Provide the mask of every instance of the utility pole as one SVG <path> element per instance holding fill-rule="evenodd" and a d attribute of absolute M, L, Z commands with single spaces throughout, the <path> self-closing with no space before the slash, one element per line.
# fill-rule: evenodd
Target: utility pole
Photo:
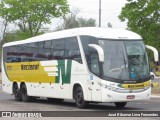
<path fill-rule="evenodd" d="M 101 27 L 101 0 L 99 0 L 99 27 Z"/>

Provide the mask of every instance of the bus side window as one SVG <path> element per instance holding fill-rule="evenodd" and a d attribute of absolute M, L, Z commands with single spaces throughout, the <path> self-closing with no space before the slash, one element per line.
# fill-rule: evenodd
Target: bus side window
<path fill-rule="evenodd" d="M 38 59 L 38 43 L 29 43 L 28 46 L 28 52 L 30 55 L 31 62 L 32 61 L 37 61 Z"/>
<path fill-rule="evenodd" d="M 39 51 L 38 56 L 38 60 L 42 61 L 46 60 L 50 60 L 51 58 L 51 45 L 52 41 L 50 40 L 46 41 L 43 41 L 39 42 L 39 48 L 38 53 Z"/>
<path fill-rule="evenodd" d="M 90 68 L 93 73 L 99 76 L 100 75 L 99 66 L 99 60 L 97 51 L 93 52 L 91 50 L 90 55 Z"/>
<path fill-rule="evenodd" d="M 19 57 L 17 51 L 17 46 L 15 45 L 16 46 L 7 47 L 4 49 L 5 51 L 4 55 L 5 53 L 6 55 L 6 60 L 4 60 L 8 63 L 18 62 L 20 58 Z"/>
<path fill-rule="evenodd" d="M 78 50 L 72 50 L 70 51 L 69 52 L 69 58 L 79 62 L 82 63 L 82 61 L 80 55 L 80 51 Z"/>
<path fill-rule="evenodd" d="M 53 54 L 55 59 L 58 60 L 65 58 L 64 57 L 64 51 L 62 50 L 58 50 L 60 51 L 55 51 L 54 54 Z"/>
<path fill-rule="evenodd" d="M 26 44 L 22 44 L 24 45 L 18 45 L 17 47 L 18 55 L 19 57 L 17 58 L 19 58 L 17 62 L 23 62 L 27 61 L 28 55 L 28 45 Z"/>
<path fill-rule="evenodd" d="M 64 54 L 65 44 L 64 39 L 57 39 L 59 40 L 54 40 L 52 41 L 51 54 L 51 59 L 54 60 L 59 60 L 64 59 Z"/>
<path fill-rule="evenodd" d="M 64 58 L 68 59 L 71 59 L 76 61 L 80 63 L 82 63 L 82 60 L 79 47 L 78 41 L 76 37 L 69 37 L 71 38 L 66 38 L 65 43 L 65 53 L 66 51 L 65 55 L 66 57 Z"/>
<path fill-rule="evenodd" d="M 89 70 L 93 73 L 98 76 L 100 76 L 100 70 L 99 66 L 100 68 L 98 54 L 96 50 L 90 47 L 89 48 L 89 44 L 98 44 L 98 42 L 95 37 L 87 36 L 81 36 L 81 40 L 85 55 Z"/>

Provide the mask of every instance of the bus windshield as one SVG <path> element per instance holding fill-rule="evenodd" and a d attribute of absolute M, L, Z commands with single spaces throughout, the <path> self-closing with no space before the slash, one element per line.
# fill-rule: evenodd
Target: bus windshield
<path fill-rule="evenodd" d="M 122 80 L 137 80 L 142 79 L 149 78 L 149 68 L 147 55 L 145 51 L 145 47 L 143 41 L 134 41 L 136 40 L 128 41 L 123 41 L 99 40 L 99 45 L 103 48 L 104 52 L 104 62 L 102 66 L 103 68 L 103 76 L 106 77 Z"/>

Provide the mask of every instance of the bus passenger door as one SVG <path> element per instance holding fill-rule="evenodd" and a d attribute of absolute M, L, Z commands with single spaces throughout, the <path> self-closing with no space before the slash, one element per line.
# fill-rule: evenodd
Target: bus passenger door
<path fill-rule="evenodd" d="M 91 57 L 90 69 L 92 73 L 90 75 L 90 80 L 91 84 L 89 85 L 91 85 L 92 95 L 92 101 L 99 101 L 100 103 L 101 99 L 101 88 L 100 84 L 101 80 L 98 76 L 100 75 L 100 71 L 99 62 L 98 56 L 96 52 L 92 52 L 90 57 Z"/>

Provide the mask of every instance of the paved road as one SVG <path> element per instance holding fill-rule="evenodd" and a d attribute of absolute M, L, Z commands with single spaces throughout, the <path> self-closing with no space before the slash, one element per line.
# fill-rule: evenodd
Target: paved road
<path fill-rule="evenodd" d="M 134 102 L 129 102 L 125 108 L 121 109 L 116 108 L 112 103 L 94 104 L 88 105 L 90 106 L 86 109 L 85 110 L 79 109 L 76 107 L 74 101 L 70 100 L 65 100 L 65 101 L 61 103 L 57 103 L 49 102 L 44 98 L 39 99 L 35 102 L 23 103 L 25 102 L 18 102 L 14 100 L 13 96 L 10 95 L 2 92 L 1 87 L 0 88 L 0 111 L 97 111 L 119 111 L 123 112 L 124 110 L 127 111 L 160 111 L 160 99 L 159 97 L 155 98 L 155 97 L 148 101 Z M 94 118 L 86 119 L 85 117 L 85 120 L 96 120 L 99 118 Z M 108 117 L 104 119 L 104 118 L 101 117 L 100 119 L 104 120 L 108 119 Z M 113 117 L 108 120 L 114 120 L 117 118 L 113 118 Z M 150 119 L 152 119 L 148 117 L 144 119 L 148 120 Z M 159 120 L 159 118 L 154 118 L 154 120 Z M 132 120 L 137 120 L 140 118 L 135 119 L 134 117 Z M 78 120 L 78 119 L 82 120 L 82 118 L 75 118 Z M 122 120 L 126 120 L 126 118 L 122 118 Z M 145 118 L 141 118 L 142 120 Z M 69 118 L 66 119 L 70 120 Z M 96 112 L 95 113 L 96 116 Z"/>
<path fill-rule="evenodd" d="M 75 105 L 74 101 L 72 100 L 65 100 L 64 102 L 58 103 L 49 102 L 46 98 L 42 98 L 38 99 L 34 102 L 30 102 L 28 103 L 15 101 L 13 96 L 2 92 L 2 88 L 0 85 L 0 111 L 5 110 L 14 110 L 18 111 L 22 110 L 27 111 L 29 110 L 34 111 L 38 110 L 39 111 L 64 111 L 68 110 L 72 111 L 74 110 L 78 111 L 81 109 L 78 109 Z M 160 111 L 160 97 L 152 97 L 151 100 L 146 101 L 130 102 L 127 104 L 126 108 L 121 109 L 123 110 L 140 110 L 145 111 L 143 110 L 156 111 Z M 113 105 L 115 104 L 109 103 L 102 103 L 98 104 L 93 104 L 89 105 L 89 106 L 87 110 L 114 110 L 118 109 Z"/>

